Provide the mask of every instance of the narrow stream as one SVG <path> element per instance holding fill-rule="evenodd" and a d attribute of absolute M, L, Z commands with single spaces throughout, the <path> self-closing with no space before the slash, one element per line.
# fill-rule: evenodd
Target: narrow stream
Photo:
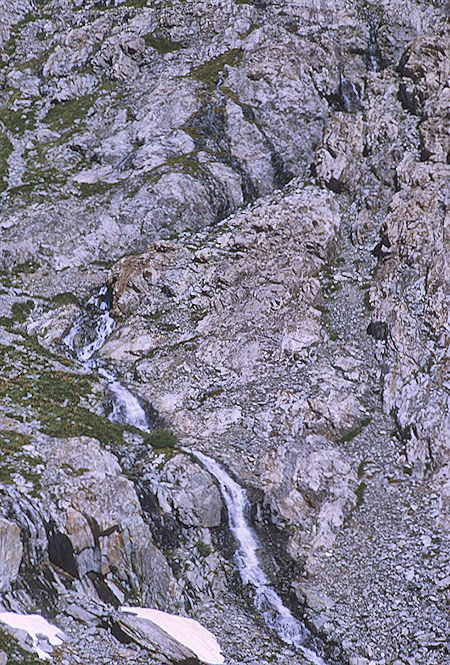
<path fill-rule="evenodd" d="M 244 585 L 250 584 L 254 591 L 254 603 L 257 610 L 264 618 L 267 625 L 286 643 L 293 646 L 313 665 L 326 665 L 325 661 L 313 650 L 305 646 L 313 644 L 314 638 L 305 625 L 294 617 L 271 586 L 268 578 L 261 566 L 257 553 L 260 548 L 256 535 L 249 524 L 248 518 L 250 506 L 244 489 L 223 470 L 218 463 L 203 453 L 182 447 L 183 451 L 194 456 L 216 479 L 227 508 L 230 528 L 239 545 L 235 558 L 242 581 Z M 134 426 L 146 432 L 151 431 L 145 411 L 138 398 L 95 358 L 95 354 L 103 345 L 115 327 L 115 322 L 109 314 L 109 300 L 107 288 L 103 287 L 87 301 L 86 310 L 74 323 L 62 341 L 85 369 L 95 370 L 107 386 L 112 396 L 112 411 L 108 418 L 112 421 Z"/>

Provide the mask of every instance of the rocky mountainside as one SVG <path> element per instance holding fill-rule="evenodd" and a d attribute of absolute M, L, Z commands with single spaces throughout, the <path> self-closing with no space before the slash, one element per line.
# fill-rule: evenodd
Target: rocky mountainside
<path fill-rule="evenodd" d="M 45 653 L 58 665 L 219 662 L 152 621 L 121 610 L 122 605 L 151 608 L 200 621 L 218 639 L 226 665 L 444 665 L 448 660 L 449 543 L 448 294 L 449 69 L 448 2 L 415 0 L 0 0 L 0 614 L 0 662 L 36 664 Z M 196 451 L 215 461 L 247 491 L 263 599 L 256 581 L 243 575 L 243 549 L 253 537 L 234 528 L 227 490 Z M 35 639 L 5 623 L 6 613 L 39 614 L 63 631 L 63 640 Z M 295 632 L 288 636 L 272 613 L 278 599 L 285 616 Z"/>

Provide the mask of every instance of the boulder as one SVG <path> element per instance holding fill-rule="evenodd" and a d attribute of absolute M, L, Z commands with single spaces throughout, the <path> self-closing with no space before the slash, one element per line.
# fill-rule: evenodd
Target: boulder
<path fill-rule="evenodd" d="M 148 651 L 159 662 L 166 664 L 191 662 L 198 663 L 199 661 L 193 651 L 173 638 L 168 635 L 164 630 L 154 623 L 145 619 L 125 613 L 124 613 L 113 622 L 112 631 L 122 641 L 125 639 L 135 642 Z"/>
<path fill-rule="evenodd" d="M 164 512 L 170 512 L 174 514 L 179 522 L 186 526 L 205 527 L 218 527 L 221 523 L 222 502 L 219 490 L 208 473 L 186 455 L 177 455 L 164 465 L 162 472 L 157 478 L 152 481 L 152 487 L 161 508 Z"/>

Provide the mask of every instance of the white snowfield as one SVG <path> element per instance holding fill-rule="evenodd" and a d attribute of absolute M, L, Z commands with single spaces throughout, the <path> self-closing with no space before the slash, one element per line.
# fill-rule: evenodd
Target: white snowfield
<path fill-rule="evenodd" d="M 203 627 L 200 623 L 193 619 L 171 614 L 155 609 L 136 607 L 122 606 L 120 609 L 125 612 L 131 613 L 141 618 L 146 619 L 156 624 L 169 635 L 182 644 L 190 649 L 200 660 L 209 665 L 222 665 L 225 659 L 221 653 L 220 646 L 213 634 Z"/>
<path fill-rule="evenodd" d="M 21 614 L 10 612 L 0 612 L 0 622 L 5 624 L 11 627 L 24 630 L 32 637 L 33 649 L 41 659 L 51 659 L 50 655 L 38 646 L 39 642 L 39 636 L 44 638 L 48 641 L 50 645 L 55 646 L 60 644 L 64 641 L 65 635 L 59 628 L 51 624 L 41 616 L 36 614 Z"/>

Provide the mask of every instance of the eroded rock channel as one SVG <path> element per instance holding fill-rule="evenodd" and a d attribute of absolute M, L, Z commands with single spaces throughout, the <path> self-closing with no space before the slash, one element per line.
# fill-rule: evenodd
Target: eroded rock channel
<path fill-rule="evenodd" d="M 293 665 L 444 665 L 448 658 L 448 498 L 449 494 L 448 367 L 448 9 L 445 2 L 214 1 L 116 0 L 19 0 L 1 4 L 0 135 L 0 596 L 0 662 L 32 664 L 47 656 L 60 665 L 212 662 Z M 28 616 L 29 634 L 13 629 L 11 616 Z M 197 619 L 211 633 L 168 617 Z"/>

